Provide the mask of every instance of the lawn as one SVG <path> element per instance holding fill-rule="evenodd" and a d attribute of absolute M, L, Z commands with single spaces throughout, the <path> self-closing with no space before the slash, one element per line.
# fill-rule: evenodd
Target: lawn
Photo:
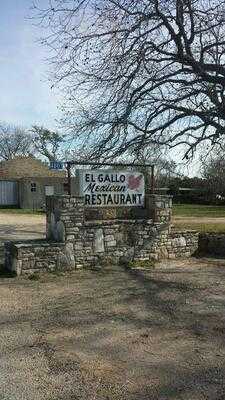
<path fill-rule="evenodd" d="M 182 217 L 203 217 L 218 218 L 224 217 L 225 219 L 225 206 L 217 206 L 203 205 L 183 204 L 174 204 L 173 207 L 173 215 L 175 216 Z"/>
<path fill-rule="evenodd" d="M 194 222 L 188 222 L 186 221 L 182 223 L 181 221 L 177 222 L 176 220 L 173 224 L 174 228 L 177 230 L 194 230 L 198 232 L 204 233 L 205 232 L 210 232 L 225 233 L 225 222 L 223 223 L 199 223 L 198 221 Z"/>
<path fill-rule="evenodd" d="M 0 214 L 32 214 L 42 214 L 45 213 L 41 210 L 25 209 L 23 209 L 11 207 L 0 207 Z"/>
<path fill-rule="evenodd" d="M 200 232 L 225 232 L 225 206 L 211 206 L 205 205 L 175 204 L 173 207 L 173 224 L 177 230 L 186 229 L 196 230 Z"/>

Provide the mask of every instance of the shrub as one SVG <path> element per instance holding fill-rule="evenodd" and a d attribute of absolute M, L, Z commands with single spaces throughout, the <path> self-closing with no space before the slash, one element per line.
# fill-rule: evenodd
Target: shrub
<path fill-rule="evenodd" d="M 146 270 L 150 269 L 154 269 L 155 267 L 155 261 L 153 260 L 136 260 L 132 261 L 129 261 L 126 266 L 127 268 L 132 269 L 146 269 Z"/>

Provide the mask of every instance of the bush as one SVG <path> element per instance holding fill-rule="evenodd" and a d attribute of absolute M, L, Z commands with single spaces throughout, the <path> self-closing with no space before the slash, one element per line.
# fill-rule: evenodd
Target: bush
<path fill-rule="evenodd" d="M 33 281 L 37 281 L 41 278 L 40 277 L 38 273 L 32 273 L 34 274 L 30 274 L 28 277 L 28 279 Z"/>
<path fill-rule="evenodd" d="M 150 269 L 154 269 L 155 267 L 155 261 L 151 260 L 133 260 L 135 261 L 130 261 L 126 264 L 126 268 L 133 269 L 146 269 L 146 270 Z"/>

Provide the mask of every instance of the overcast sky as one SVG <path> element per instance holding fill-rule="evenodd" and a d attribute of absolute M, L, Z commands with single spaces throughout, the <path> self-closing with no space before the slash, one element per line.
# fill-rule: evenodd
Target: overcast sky
<path fill-rule="evenodd" d="M 59 100 L 55 92 L 50 89 L 50 84 L 47 80 L 47 73 L 48 67 L 44 60 L 47 55 L 47 50 L 42 47 L 37 41 L 41 34 L 40 30 L 31 23 L 27 18 L 31 13 L 30 9 L 33 0 L 1 0 L 0 27 L 0 88 L 1 92 L 0 99 L 0 120 L 9 123 L 17 124 L 29 127 L 32 124 L 42 124 L 50 128 L 54 128 L 56 124 L 55 119 L 60 116 L 57 107 Z"/>

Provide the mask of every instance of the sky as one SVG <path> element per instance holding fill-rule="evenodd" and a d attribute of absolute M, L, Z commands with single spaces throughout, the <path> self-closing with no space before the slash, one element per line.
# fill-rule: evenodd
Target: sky
<path fill-rule="evenodd" d="M 51 89 L 51 83 L 48 79 L 48 73 L 49 67 L 46 60 L 48 57 L 48 49 L 42 46 L 38 40 L 45 33 L 28 17 L 32 15 L 31 7 L 32 5 L 32 0 L 1 0 L 0 19 L 0 88 L 1 92 L 0 99 L 0 122 L 4 122 L 8 124 L 13 124 L 28 128 L 35 124 L 44 126 L 49 129 L 53 129 L 57 128 L 57 121 L 60 117 L 60 102 L 62 99 L 55 89 Z M 198 173 L 199 166 L 198 162 L 189 164 L 189 169 L 184 164 L 182 168 L 184 173 L 192 176 Z M 179 151 L 172 152 L 172 157 L 175 161 L 180 162 Z M 39 5 L 42 1 L 44 5 L 49 0 L 39 0 Z"/>
<path fill-rule="evenodd" d="M 50 88 L 51 84 L 47 79 L 48 65 L 46 61 L 47 55 L 47 51 L 38 41 L 42 32 L 28 17 L 31 13 L 32 0 L 1 0 L 0 25 L 0 88 L 1 92 L 0 99 L 0 121 L 21 126 L 29 127 L 34 124 L 43 125 L 50 129 L 56 128 L 56 119 L 59 118 L 60 112 L 58 108 L 60 100 L 59 95 L 55 91 Z"/>

